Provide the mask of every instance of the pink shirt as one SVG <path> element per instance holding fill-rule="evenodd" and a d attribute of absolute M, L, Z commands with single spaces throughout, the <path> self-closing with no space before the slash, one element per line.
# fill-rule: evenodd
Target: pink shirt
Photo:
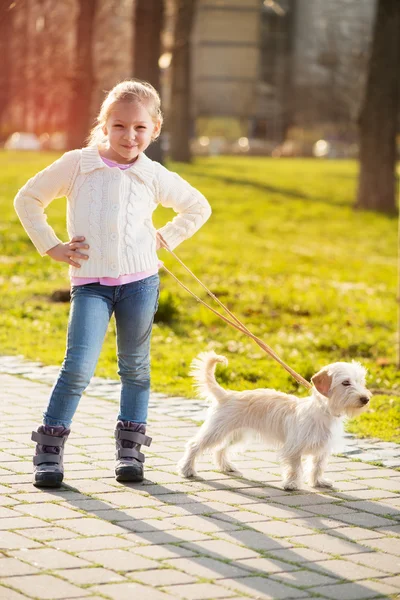
<path fill-rule="evenodd" d="M 115 286 L 129 283 L 143 279 L 156 274 L 163 264 L 162 261 L 159 260 L 157 268 L 132 274 L 124 274 L 117 278 L 103 277 L 105 278 L 97 278 L 79 277 L 75 276 L 71 277 L 71 285 L 76 286 L 92 283 L 99 283 L 106 286 Z M 129 168 L 132 164 L 120 164 L 103 157 L 101 157 L 103 161 L 107 166 L 120 168 L 122 170 Z"/>

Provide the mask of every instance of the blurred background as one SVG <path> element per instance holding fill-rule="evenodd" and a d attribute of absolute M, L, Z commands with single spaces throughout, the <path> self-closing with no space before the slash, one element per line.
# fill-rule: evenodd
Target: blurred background
<path fill-rule="evenodd" d="M 398 131 L 398 83 L 400 42 L 397 0 L 201 0 L 1 0 L 0 47 L 2 62 L 0 73 L 0 141 L 6 148 L 63 150 L 83 145 L 106 92 L 117 82 L 130 77 L 148 80 L 161 92 L 166 121 L 160 143 L 150 150 L 151 157 L 160 161 L 167 152 L 175 160 L 189 162 L 193 155 L 243 154 L 281 157 L 306 156 L 356 159 L 360 153 L 358 126 L 367 91 L 374 37 L 381 31 L 378 73 L 380 78 L 397 79 L 397 98 L 393 98 L 395 82 L 389 92 L 395 105 L 386 118 L 391 119 L 392 135 Z M 371 82 L 371 88 L 382 95 L 377 105 L 388 107 L 380 82 Z"/>
<path fill-rule="evenodd" d="M 354 157 L 358 155 L 357 122 L 365 89 L 373 30 L 377 14 L 377 0 L 199 0 L 3 0 L 0 41 L 2 60 L 0 88 L 0 141 L 14 147 L 32 146 L 56 150 L 82 146 L 106 91 L 123 78 L 136 77 L 150 81 L 161 91 L 166 121 L 161 146 L 164 151 L 171 151 L 171 133 L 181 150 L 176 159 L 188 160 L 181 137 L 189 135 L 190 151 L 195 154 L 247 154 L 281 156 Z M 174 108 L 186 103 L 186 110 L 179 115 L 187 118 L 186 128 L 174 126 Z M 9 138 L 17 132 L 30 135 Z"/>

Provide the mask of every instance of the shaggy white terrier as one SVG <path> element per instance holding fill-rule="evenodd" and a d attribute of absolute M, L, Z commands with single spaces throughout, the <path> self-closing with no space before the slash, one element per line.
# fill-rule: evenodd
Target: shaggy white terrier
<path fill-rule="evenodd" d="M 202 353 L 193 361 L 191 373 L 194 377 L 199 394 L 212 401 L 207 417 L 196 436 L 187 443 L 185 453 L 178 465 L 180 473 L 185 477 L 195 476 L 195 460 L 198 455 L 208 449 L 214 448 L 217 465 L 224 472 L 235 472 L 235 468 L 227 456 L 229 447 L 242 441 L 249 430 L 256 431 L 266 442 L 279 448 L 279 459 L 283 467 L 283 487 L 287 490 L 296 490 L 302 481 L 302 456 L 310 456 L 310 484 L 315 487 L 332 487 L 332 482 L 322 477 L 335 438 L 341 433 L 343 417 L 358 415 L 370 401 L 371 394 L 365 387 L 366 369 L 358 363 L 336 362 L 325 367 L 312 377 L 313 388 L 309 397 L 301 398 L 271 389 L 260 389 L 245 391 L 225 390 L 215 380 L 215 367 L 218 362 L 227 364 L 227 358 L 212 351 Z"/>

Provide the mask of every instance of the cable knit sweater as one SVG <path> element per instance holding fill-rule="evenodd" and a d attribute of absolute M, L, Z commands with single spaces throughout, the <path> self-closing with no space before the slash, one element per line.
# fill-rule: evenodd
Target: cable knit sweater
<path fill-rule="evenodd" d="M 171 249 L 193 235 L 211 215 L 211 209 L 204 196 L 179 176 L 141 153 L 129 169 L 123 170 L 108 167 L 102 160 L 97 147 L 86 147 L 65 153 L 62 157 L 32 178 L 19 191 L 14 201 L 14 207 L 27 233 L 41 255 L 61 242 L 49 224 L 44 209 L 56 198 L 67 196 L 67 228 L 69 237 L 83 236 L 90 247 L 87 253 L 90 259 L 80 262 L 81 268 L 70 267 L 70 275 L 84 277 L 117 277 L 122 274 L 139 272 L 157 268 L 158 260 L 156 252 L 156 231 L 152 222 L 152 214 L 159 204 L 174 209 L 178 214 L 159 231 Z"/>

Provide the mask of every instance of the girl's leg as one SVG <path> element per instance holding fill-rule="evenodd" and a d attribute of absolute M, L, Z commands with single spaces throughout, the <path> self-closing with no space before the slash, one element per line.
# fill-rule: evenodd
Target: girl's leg
<path fill-rule="evenodd" d="M 121 293 L 115 304 L 115 313 L 117 332 L 118 364 L 121 381 L 121 395 L 119 420 L 140 423 L 146 423 L 150 390 L 150 341 L 154 315 L 157 309 L 159 292 L 159 278 L 158 274 L 139 281 L 121 287 Z"/>
<path fill-rule="evenodd" d="M 129 284 L 120 288 L 120 293 L 115 306 L 115 312 L 117 328 L 117 337 L 119 374 L 121 379 L 121 396 L 120 411 L 115 432 L 117 452 L 117 462 L 115 472 L 118 481 L 142 481 L 144 476 L 143 471 L 144 456 L 140 451 L 142 445 L 149 446 L 152 439 L 145 435 L 150 388 L 150 340 L 153 321 L 157 307 L 159 290 L 159 277 L 156 275 L 140 281 Z"/>
<path fill-rule="evenodd" d="M 69 427 L 76 410 L 82 394 L 88 385 L 94 373 L 107 328 L 113 309 L 113 288 L 94 284 L 72 287 L 71 298 L 71 306 L 68 329 L 66 354 L 56 383 L 52 391 L 47 408 L 43 415 L 45 425 Z"/>

